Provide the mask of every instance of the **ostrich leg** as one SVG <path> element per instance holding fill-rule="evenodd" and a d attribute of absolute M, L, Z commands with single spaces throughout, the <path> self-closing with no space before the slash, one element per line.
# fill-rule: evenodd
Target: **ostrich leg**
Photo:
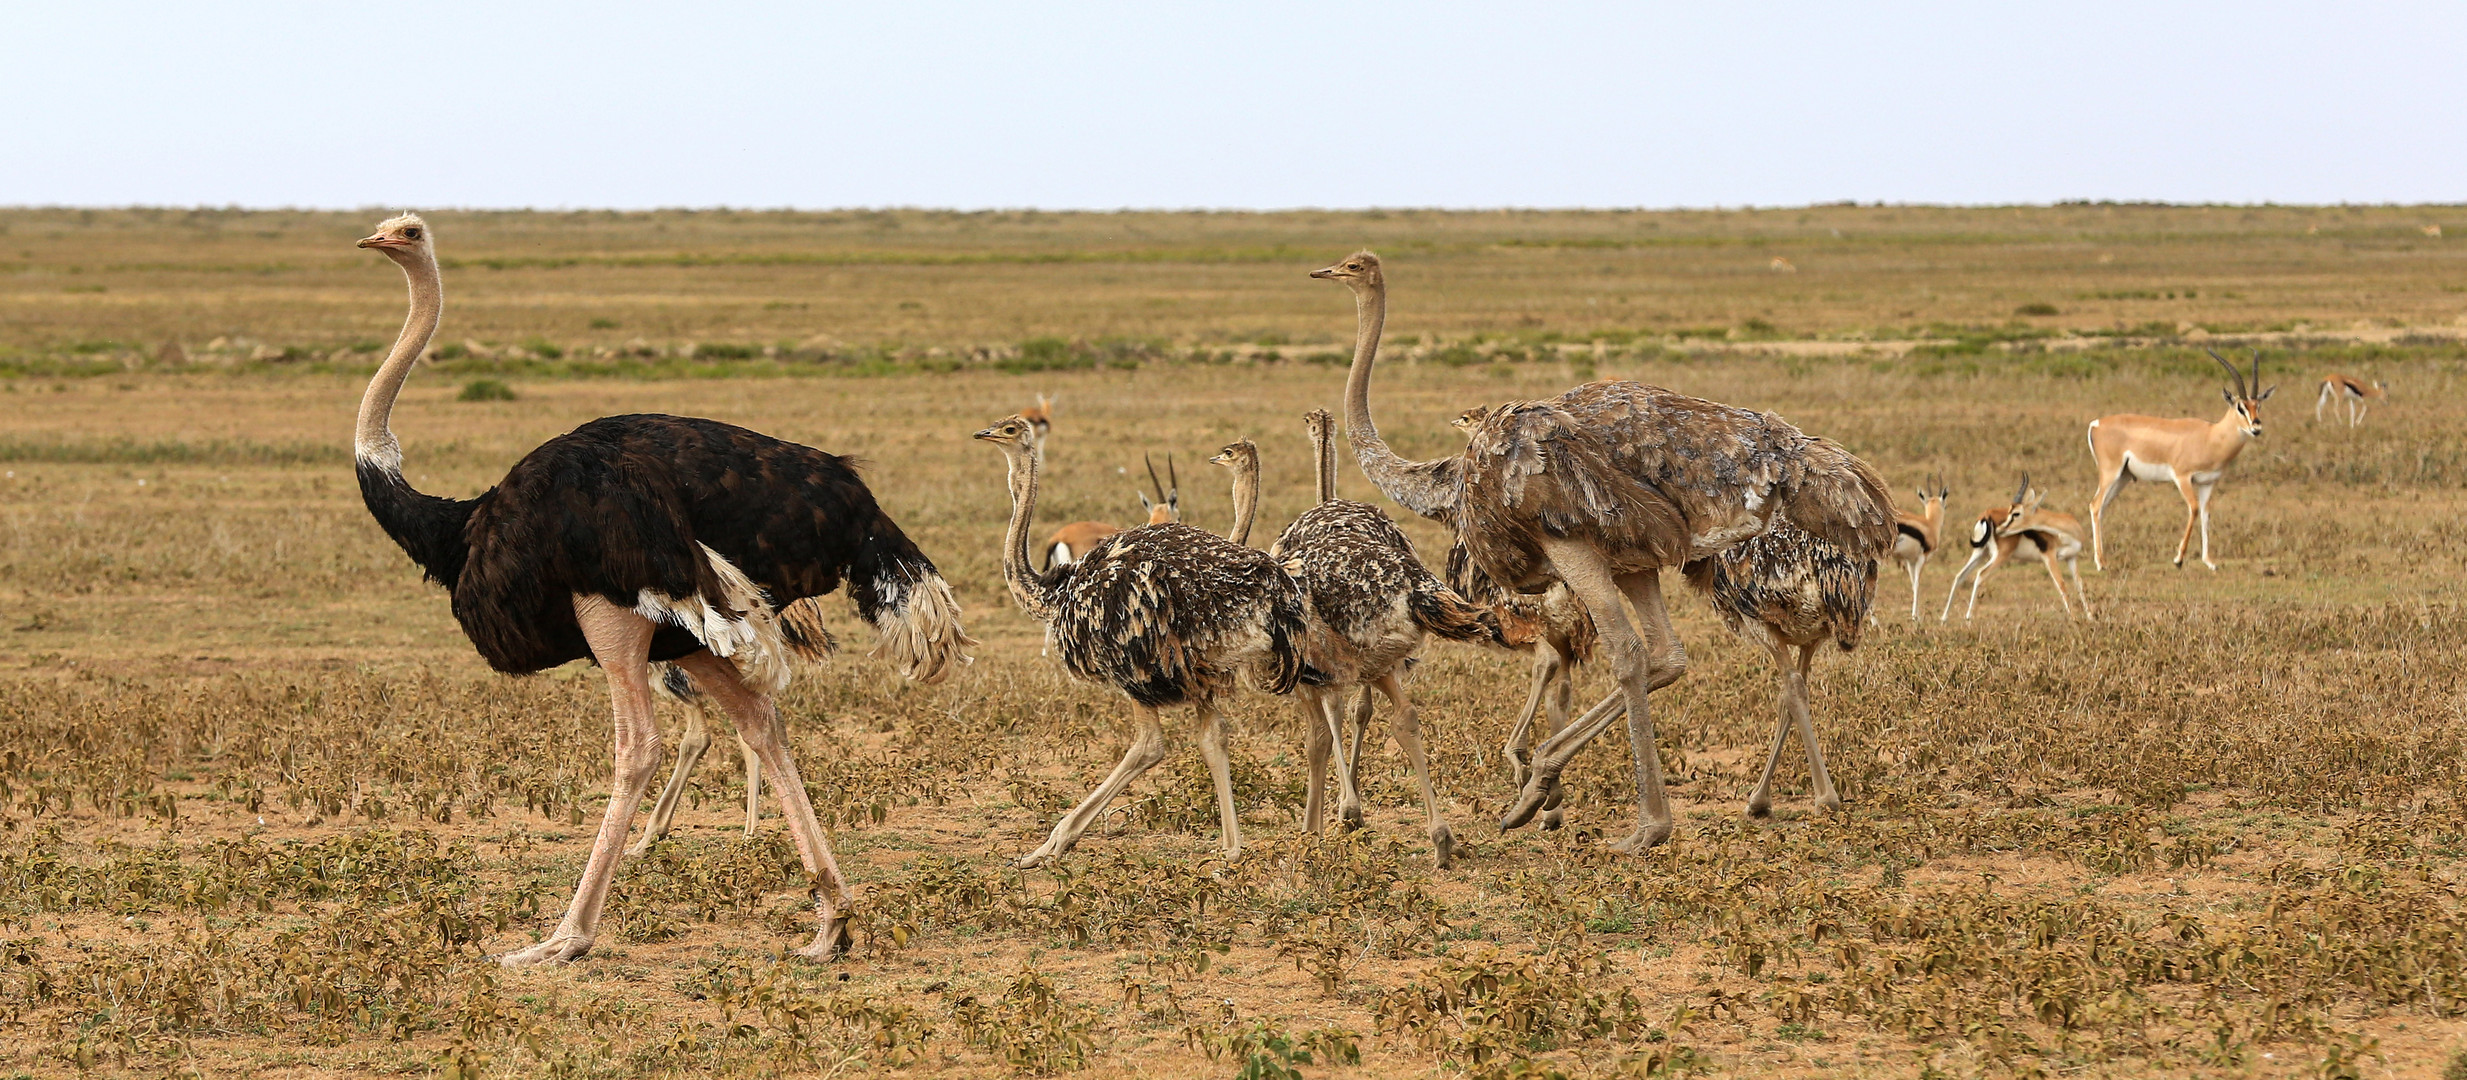
<path fill-rule="evenodd" d="M 1844 805 L 1825 765 L 1820 744 L 1814 729 L 1807 702 L 1807 677 L 1817 645 L 1811 644 L 1800 647 L 1794 683 L 1792 701 L 1798 732 L 1808 754 L 1812 797 L 1820 809 L 1839 811 Z"/>
<path fill-rule="evenodd" d="M 1508 735 L 1503 748 L 1503 757 L 1510 771 L 1511 783 L 1521 788 L 1530 772 L 1530 754 L 1528 740 L 1534 719 L 1542 710 L 1546 695 L 1553 687 L 1561 666 L 1558 651 L 1546 642 L 1536 648 L 1534 670 L 1527 702 Z M 1564 721 L 1565 701 L 1560 701 L 1555 721 Z M 1559 727 L 1555 723 L 1545 735 L 1555 734 Z"/>
<path fill-rule="evenodd" d="M 767 697 L 745 686 L 733 664 L 706 652 L 698 652 L 678 661 L 730 717 L 740 737 L 760 760 L 782 806 L 785 823 L 814 886 L 819 923 L 816 941 L 796 953 L 810 960 L 831 960 L 844 953 L 852 942 L 847 922 L 855 898 L 840 872 L 785 739 L 774 705 Z"/>
<path fill-rule="evenodd" d="M 655 624 L 630 610 L 589 594 L 574 598 L 577 617 L 588 645 L 608 678 L 614 715 L 614 771 L 610 799 L 574 897 L 557 929 L 545 941 L 499 956 L 499 962 L 512 968 L 575 959 L 588 952 L 633 816 L 661 760 L 660 735 L 654 720 L 647 659 Z"/>
<path fill-rule="evenodd" d="M 1225 858 L 1231 860 L 1239 857 L 1241 849 L 1240 825 L 1230 775 L 1230 760 L 1223 717 L 1212 700 L 1202 697 L 1196 703 L 1199 724 L 1198 749 L 1211 774 L 1220 810 L 1222 852 Z"/>
<path fill-rule="evenodd" d="M 1608 727 L 1624 704 L 1634 749 L 1639 801 L 1639 828 L 1612 847 L 1638 853 L 1668 837 L 1671 821 L 1650 714 L 1645 711 L 1646 695 L 1684 675 L 1686 659 L 1669 627 L 1662 603 L 1658 572 L 1615 576 L 1604 556 L 1582 541 L 1547 538 L 1542 547 L 1558 575 L 1592 611 L 1621 685 L 1620 690 L 1542 746 L 1520 799 L 1500 820 L 1502 829 L 1518 827 L 1531 820 L 1556 791 L 1559 775 L 1576 753 Z M 1623 594 L 1635 603 L 1646 636 L 1641 636 L 1620 602 Z"/>
<path fill-rule="evenodd" d="M 1309 769 L 1304 816 L 1306 833 L 1318 833 L 1326 827 L 1330 802 L 1336 806 L 1338 819 L 1349 829 L 1360 827 L 1362 819 L 1358 789 L 1354 777 L 1355 765 L 1345 757 L 1345 745 L 1334 698 L 1316 688 L 1298 688 L 1293 697 L 1303 715 L 1306 759 Z M 1338 790 L 1332 800 L 1329 791 L 1330 754 L 1336 754 L 1334 768 Z"/>
<path fill-rule="evenodd" d="M 1015 864 L 1021 869 L 1034 868 L 1069 851 L 1123 787 L 1163 760 L 1166 755 L 1166 743 L 1156 709 L 1134 705 L 1135 728 L 1132 740 L 1114 771 L 1078 805 L 1058 822 L 1046 842 Z"/>
<path fill-rule="evenodd" d="M 1766 642 L 1775 665 L 1777 684 L 1777 705 L 1778 719 L 1759 781 L 1749 795 L 1746 808 L 1749 816 L 1761 819 L 1769 815 L 1771 786 L 1790 731 L 1798 716 L 1793 706 L 1793 663 L 1790 654 L 1790 645 L 1768 635 Z"/>
<path fill-rule="evenodd" d="M 1441 812 L 1437 795 L 1432 784 L 1417 713 L 1406 693 L 1398 673 L 1391 671 L 1381 677 L 1376 685 L 1389 699 L 1395 711 L 1391 721 L 1392 736 L 1410 763 L 1420 790 L 1426 817 L 1426 831 L 1433 844 L 1437 866 L 1441 869 L 1449 868 L 1453 855 L 1453 835 Z"/>

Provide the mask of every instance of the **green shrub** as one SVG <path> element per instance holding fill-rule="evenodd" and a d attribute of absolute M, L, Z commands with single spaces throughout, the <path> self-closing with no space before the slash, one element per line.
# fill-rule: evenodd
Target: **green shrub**
<path fill-rule="evenodd" d="M 516 400 L 517 396 L 512 388 L 501 380 L 486 378 L 475 378 L 464 383 L 456 400 L 467 402 L 508 401 Z"/>
<path fill-rule="evenodd" d="M 2044 302 L 2032 302 L 2021 305 L 2015 309 L 2015 314 L 2025 316 L 2054 316 L 2061 313 L 2054 305 Z"/>
<path fill-rule="evenodd" d="M 541 337 L 534 337 L 521 342 L 521 347 L 544 359 L 556 360 L 563 357 L 564 351 L 562 347 Z"/>

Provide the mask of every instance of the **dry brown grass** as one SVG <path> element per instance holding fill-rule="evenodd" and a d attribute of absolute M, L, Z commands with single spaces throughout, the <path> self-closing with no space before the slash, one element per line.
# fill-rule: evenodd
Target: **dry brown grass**
<path fill-rule="evenodd" d="M 1314 365 L 1145 363 L 1131 370 L 796 380 L 515 380 L 516 402 L 457 402 L 453 379 L 416 375 L 397 422 L 421 487 L 468 495 L 535 443 L 592 416 L 647 408 L 715 416 L 871 459 L 876 490 L 957 584 L 983 656 L 949 686 L 921 690 L 854 656 L 791 690 L 786 709 L 815 797 L 867 899 L 857 955 L 828 969 L 772 961 L 807 925 L 794 859 L 776 825 L 741 841 L 730 768 L 708 768 L 674 839 L 624 872 L 600 952 L 570 968 L 502 973 L 481 960 L 545 931 L 569 891 L 608 773 L 605 693 L 586 666 L 517 681 L 485 673 L 444 608 L 359 509 L 341 441 L 359 385 L 352 374 L 167 374 L 0 380 L 0 837 L 0 1073 L 605 1075 L 798 1072 L 1219 1076 L 1606 1075 L 2438 1075 L 2466 1036 L 2467 697 L 2462 697 L 2467 473 L 2455 346 L 2307 353 L 2303 362 L 2373 362 L 2401 391 L 2360 430 L 2314 426 L 2294 373 L 2214 505 L 2222 572 L 2168 567 L 2179 507 L 2146 485 L 2121 501 L 2109 572 L 2087 578 L 2102 624 L 2066 623 L 2034 567 L 1999 571 L 1973 625 L 1933 623 L 1951 569 L 1930 567 L 1927 625 L 1912 628 L 1888 579 L 1868 644 L 1820 664 L 1814 703 L 1850 812 L 1807 815 L 1795 765 L 1775 822 L 1738 816 L 1772 714 L 1771 672 L 1692 599 L 1678 602 L 1694 671 L 1656 700 L 1683 823 L 1673 844 L 1641 861 L 1601 855 L 1597 839 L 1630 812 L 1614 737 L 1572 771 L 1571 831 L 1498 835 L 1486 823 L 1507 793 L 1494 748 L 1524 675 L 1511 659 L 1435 647 L 1413 681 L 1466 860 L 1447 875 L 1430 870 L 1401 760 L 1374 758 L 1369 831 L 1329 842 L 1295 836 L 1300 774 L 1289 708 L 1252 696 L 1238 709 L 1237 768 L 1255 849 L 1234 867 L 1208 858 L 1214 811 L 1195 754 L 1170 759 L 1059 869 L 1005 870 L 1119 753 L 1119 701 L 1059 677 L 997 582 L 1000 462 L 964 435 L 1044 391 L 1061 398 L 1046 519 L 1130 517 L 1139 452 L 1176 453 L 1195 522 L 1220 528 L 1229 512 L 1206 453 L 1243 434 L 1267 452 L 1263 521 L 1286 521 L 1308 498 L 1299 414 L 1337 399 L 1338 371 Z M 2198 353 L 2178 347 L 2065 357 L 1946 351 L 1894 360 L 1698 359 L 1622 350 L 1579 362 L 1781 414 L 1850 445 L 1898 482 L 1946 473 L 1960 518 L 2028 469 L 2075 514 L 2091 486 L 2081 424 L 2116 408 L 2211 415 L 2218 395 Z M 1407 454 L 1447 450 L 1462 407 L 1564 389 L 1576 362 L 1383 368 L 1381 418 Z M 362 284 L 263 317 L 312 324 L 325 303 L 386 333 L 399 285 L 372 271 Z M 1123 297 L 1176 276 L 1144 263 L 901 270 L 1028 275 L 1047 299 L 1079 275 L 1124 274 Z M 1342 333 L 1343 296 L 1304 288 L 1271 304 L 1304 333 Z M 448 334 L 546 334 L 562 300 L 535 327 L 458 300 Z M 1068 303 L 1047 324 L 982 331 L 952 310 L 948 338 L 1070 331 Z M 678 269 L 459 270 L 459 296 L 490 274 L 686 274 Z M 1194 342 L 1234 318 L 1210 306 L 1165 336 Z M 1315 252 L 1227 273 L 1305 270 Z M 478 250 L 490 222 L 473 219 L 451 234 Z"/>

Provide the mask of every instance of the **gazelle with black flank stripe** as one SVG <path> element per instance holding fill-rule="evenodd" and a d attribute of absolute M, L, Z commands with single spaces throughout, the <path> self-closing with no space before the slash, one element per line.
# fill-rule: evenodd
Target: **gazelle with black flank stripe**
<path fill-rule="evenodd" d="M 1916 490 L 1920 500 L 1921 514 L 1898 513 L 1896 517 L 1896 538 L 1891 555 L 1909 576 L 1912 598 L 1911 614 L 1914 624 L 1920 621 L 1921 570 L 1938 545 L 1949 489 L 1931 475 L 1927 484 Z"/>
<path fill-rule="evenodd" d="M 2350 428 L 2359 426 L 2371 399 L 2386 399 L 2388 385 L 2380 380 L 2368 381 L 2355 376 L 2333 372 L 2320 381 L 2316 405 L 2316 424 L 2321 421 L 2323 407 L 2335 399 L 2345 406 Z"/>
<path fill-rule="evenodd" d="M 1966 577 L 1972 585 L 1965 616 L 1967 621 L 1974 611 L 1979 584 L 1990 570 L 2018 554 L 2038 557 L 2046 567 L 2068 618 L 2072 615 L 2072 599 L 2078 598 L 2084 619 L 2096 620 L 2078 574 L 2078 558 L 2082 548 L 2080 521 L 2073 516 L 2042 509 L 2044 495 L 2031 487 L 2026 472 L 2010 504 L 1988 508 L 1971 526 L 1971 556 L 1954 580 L 1940 621 L 1945 621 Z M 2062 562 L 2073 583 L 2073 596 L 2069 599 L 2057 563 Z"/>

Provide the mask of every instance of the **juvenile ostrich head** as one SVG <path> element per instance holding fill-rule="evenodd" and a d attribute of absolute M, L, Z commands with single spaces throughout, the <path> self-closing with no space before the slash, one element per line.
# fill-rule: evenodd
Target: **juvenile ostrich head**
<path fill-rule="evenodd" d="M 1364 249 L 1335 264 L 1312 272 L 1310 276 L 1314 278 L 1337 280 L 1356 290 L 1366 287 L 1384 285 L 1379 258 L 1374 254 Z"/>
<path fill-rule="evenodd" d="M 1024 416 L 1015 414 L 973 434 L 973 438 L 997 444 L 1007 455 L 1032 454 L 1039 443 L 1036 426 Z"/>
<path fill-rule="evenodd" d="M 1484 405 L 1469 408 L 1451 421 L 1451 425 L 1461 430 L 1469 430 L 1486 419 L 1493 410 L 1493 406 Z"/>
<path fill-rule="evenodd" d="M 381 222 L 373 233 L 357 242 L 357 247 L 377 250 L 399 263 L 434 259 L 431 230 L 418 214 L 406 213 Z"/>
<path fill-rule="evenodd" d="M 1245 467 L 1255 467 L 1259 461 L 1258 448 L 1252 440 L 1246 438 L 1226 446 L 1210 459 L 1210 463 L 1233 469 L 1239 470 Z"/>

